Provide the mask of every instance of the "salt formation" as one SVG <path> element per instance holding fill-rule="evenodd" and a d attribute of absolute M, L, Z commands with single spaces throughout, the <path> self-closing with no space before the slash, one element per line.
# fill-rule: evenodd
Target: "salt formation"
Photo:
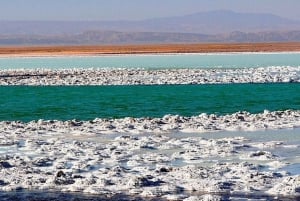
<path fill-rule="evenodd" d="M 32 70 L 26 69 L 4 70 L 0 70 L 0 85 L 146 85 L 169 84 L 204 84 L 227 83 L 273 83 L 300 82 L 300 67 L 295 67 L 285 66 L 279 67 L 274 66 L 270 67 L 233 69 L 169 69 L 155 70 L 133 69 L 60 69 L 38 69 Z"/>
<path fill-rule="evenodd" d="M 0 191 L 9 191 L 25 189 L 34 190 L 52 190 L 66 192 L 80 192 L 105 195 L 124 193 L 134 196 L 151 197 L 160 197 L 171 200 L 177 200 L 218 199 L 218 196 L 195 196 L 195 193 L 217 193 L 223 195 L 245 194 L 249 195 L 256 194 L 279 196 L 299 196 L 300 182 L 298 174 L 294 175 L 283 169 L 288 164 L 284 162 L 284 157 L 272 152 L 278 148 L 292 150 L 300 149 L 298 145 L 291 145 L 276 141 L 263 144 L 239 136 L 214 139 L 201 137 L 201 132 L 227 130 L 246 130 L 282 128 L 295 128 L 300 126 L 300 111 L 288 111 L 266 112 L 259 114 L 251 114 L 244 112 L 223 116 L 208 115 L 204 114 L 192 117 L 187 117 L 167 115 L 161 118 L 152 118 L 96 119 L 92 121 L 48 121 L 42 120 L 25 123 L 4 121 L 0 123 L 0 175 Z M 185 133 L 180 137 L 172 136 L 173 132 L 197 131 L 198 135 L 192 137 Z"/>

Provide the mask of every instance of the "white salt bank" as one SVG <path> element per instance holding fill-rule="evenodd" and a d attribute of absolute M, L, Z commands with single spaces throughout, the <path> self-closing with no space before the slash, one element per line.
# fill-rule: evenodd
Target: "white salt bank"
<path fill-rule="evenodd" d="M 33 121 L 28 123 L 16 122 L 0 122 L 1 137 L 0 142 L 0 190 L 9 192 L 15 190 L 27 189 L 32 190 L 51 190 L 63 192 L 77 192 L 104 195 L 111 195 L 123 193 L 133 196 L 150 197 L 157 197 L 170 200 L 218 200 L 225 196 L 257 196 L 291 198 L 299 197 L 300 189 L 299 169 L 300 159 L 299 138 L 300 115 L 299 111 L 289 111 L 266 112 L 259 114 L 239 113 L 223 116 L 208 115 L 204 114 L 192 117 L 185 117 L 168 115 L 162 118 L 132 119 L 128 125 L 128 118 L 111 120 L 97 119 L 93 121 Z M 185 133 L 184 130 L 192 130 L 192 133 Z M 273 142 L 267 139 L 272 135 Z M 287 128 L 280 130 L 272 129 Z"/>

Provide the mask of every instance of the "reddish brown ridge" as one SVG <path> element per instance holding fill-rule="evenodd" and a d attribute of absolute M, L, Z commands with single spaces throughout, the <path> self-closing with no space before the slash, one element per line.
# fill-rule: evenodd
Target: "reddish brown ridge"
<path fill-rule="evenodd" d="M 271 52 L 300 51 L 300 42 L 296 42 L 292 43 L 244 43 L 200 44 L 159 44 L 151 45 L 153 44 L 141 45 L 108 45 L 86 46 L 14 46 L 0 47 L 0 55 L 5 56 L 13 55 L 18 56 L 34 56 L 69 55 L 89 55 L 112 54 L 127 54 L 168 53 L 203 53 L 226 52 Z"/>

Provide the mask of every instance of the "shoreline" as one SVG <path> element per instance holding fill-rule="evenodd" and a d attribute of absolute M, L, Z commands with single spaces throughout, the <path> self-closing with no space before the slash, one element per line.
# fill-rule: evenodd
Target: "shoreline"
<path fill-rule="evenodd" d="M 134 45 L 106 45 L 84 46 L 86 45 L 78 46 L 0 46 L 0 57 L 18 57 L 59 56 L 93 56 L 116 55 L 129 55 L 170 54 L 202 53 L 206 54 L 213 53 L 258 53 L 295 52 L 300 52 L 300 42 L 293 43 L 226 43 L 180 44 L 156 44 Z"/>
<path fill-rule="evenodd" d="M 0 125 L 4 126 L 17 124 L 22 125 L 20 128 L 35 126 L 45 127 L 44 131 L 50 128 L 56 130 L 69 128 L 69 132 L 74 129 L 76 130 L 81 127 L 84 128 L 90 126 L 98 126 L 99 131 L 103 134 L 119 133 L 128 134 L 140 134 L 144 133 L 153 134 L 157 134 L 177 132 L 186 133 L 201 133 L 226 131 L 230 132 L 241 131 L 260 131 L 286 129 L 296 129 L 300 128 L 300 110 L 283 110 L 272 111 L 264 110 L 263 112 L 257 113 L 250 113 L 246 111 L 241 111 L 228 114 L 219 115 L 213 114 L 201 113 L 198 115 L 187 116 L 166 114 L 160 117 L 131 117 L 131 116 L 119 118 L 98 118 L 87 120 L 69 119 L 71 120 L 39 119 L 27 121 L 21 121 L 17 120 L 9 121 L 0 120 Z M 93 132 L 88 131 L 92 137 L 93 136 Z"/>
<path fill-rule="evenodd" d="M 101 54 L 103 53 L 95 54 L 90 53 L 84 54 L 30 54 L 32 53 L 26 54 L 3 54 L 3 56 L 0 52 L 0 59 L 19 58 L 79 58 L 84 58 L 105 57 L 115 57 L 138 56 L 142 57 L 153 56 L 170 56 L 191 55 L 227 55 L 256 55 L 263 54 L 261 55 L 276 54 L 300 54 L 300 51 L 296 50 L 298 51 L 261 51 L 253 52 L 249 51 L 241 52 L 202 52 L 180 53 L 148 53 L 107 53 Z"/>
<path fill-rule="evenodd" d="M 1 191 L 0 195 L 7 200 L 21 200 L 25 199 L 28 201 L 33 201 L 37 200 L 41 201 L 56 200 L 64 201 L 75 200 L 79 199 L 83 201 L 109 201 L 113 200 L 132 201 L 167 201 L 168 199 L 161 196 L 151 196 L 143 197 L 135 195 L 129 195 L 125 193 L 121 193 L 114 195 L 101 195 L 84 193 L 76 192 L 66 192 L 52 191 L 48 190 L 44 191 L 40 190 L 41 191 L 33 190 L 35 191 L 24 190 L 26 191 L 20 190 L 22 191 L 2 192 Z M 192 195 L 184 200 L 190 201 L 204 199 L 208 200 L 211 199 L 219 200 L 240 199 L 244 200 L 245 199 L 252 199 L 250 198 L 273 200 L 273 199 L 278 200 L 278 199 L 282 200 L 291 201 L 296 200 L 300 198 L 299 196 L 285 196 L 283 195 L 277 196 L 266 194 L 256 193 L 216 193 L 203 192 L 199 193 L 189 193 Z"/>

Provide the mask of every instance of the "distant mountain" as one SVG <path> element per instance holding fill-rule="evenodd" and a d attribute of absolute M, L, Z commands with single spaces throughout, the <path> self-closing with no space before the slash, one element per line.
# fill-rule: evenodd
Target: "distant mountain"
<path fill-rule="evenodd" d="M 262 13 L 241 13 L 225 10 L 217 10 L 219 11 L 202 12 L 189 15 L 152 19 L 137 21 L 0 21 L 0 35 L 44 35 L 79 34 L 88 31 L 109 31 L 107 30 L 123 32 L 163 32 L 184 33 L 207 34 L 220 34 L 229 33 L 237 31 L 242 32 L 254 32 L 277 31 L 281 31 L 300 30 L 300 22 L 280 17 L 275 15 Z"/>
<path fill-rule="evenodd" d="M 0 45 L 79 45 L 86 44 L 84 45 L 115 44 L 140 44 L 163 43 L 189 43 L 211 41 L 215 41 L 215 36 L 201 34 L 181 33 L 173 33 L 151 32 L 127 32 L 105 31 L 88 31 L 81 34 L 55 35 L 0 35 Z"/>
<path fill-rule="evenodd" d="M 232 42 L 241 42 L 239 43 L 248 42 L 293 42 L 300 41 L 300 31 L 290 31 L 280 32 L 276 31 L 252 33 L 238 32 L 234 32 L 227 34 L 208 35 L 206 34 L 178 33 L 149 32 L 127 32 L 105 31 L 89 31 L 81 34 L 57 35 L 0 35 L 0 45 L 93 45 L 116 44 L 143 44 L 166 43 L 210 43 L 215 42 L 219 43 Z"/>
<path fill-rule="evenodd" d="M 240 32 L 236 31 L 238 32 L 233 32 L 229 34 L 219 35 L 219 39 L 222 41 L 231 42 L 241 42 L 241 43 L 245 42 L 249 43 L 254 42 L 299 42 L 300 40 L 300 31 L 270 31 L 266 32 L 250 33 Z"/>
<path fill-rule="evenodd" d="M 280 17 L 272 14 L 256 13 L 240 13 L 224 10 L 203 12 L 182 16 L 151 19 L 139 21 L 0 21 L 0 45 L 58 45 L 103 44 L 122 44 L 163 43 L 191 43 L 214 42 L 277 42 L 300 41 L 300 31 L 292 31 L 295 30 L 300 30 L 300 22 Z"/>
<path fill-rule="evenodd" d="M 184 16 L 164 18 L 159 19 L 147 20 L 142 23 L 156 30 L 164 31 L 181 32 L 198 33 L 213 34 L 219 34 L 228 33 L 236 31 L 245 32 L 253 32 L 287 30 L 295 30 L 300 28 L 300 22 L 280 17 L 272 14 L 258 13 L 241 13 L 225 10 L 217 10 L 219 11 L 202 12 Z"/>

